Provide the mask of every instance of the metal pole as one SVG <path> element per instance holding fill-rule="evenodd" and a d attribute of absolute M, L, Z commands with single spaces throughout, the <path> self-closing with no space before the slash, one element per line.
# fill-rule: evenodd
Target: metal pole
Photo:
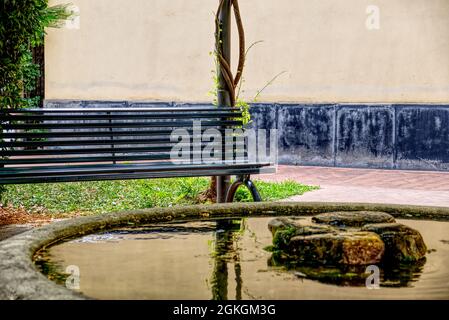
<path fill-rule="evenodd" d="M 221 31 L 219 33 L 219 43 L 216 44 L 220 49 L 222 55 L 229 65 L 231 64 L 231 0 L 224 0 L 222 9 L 219 16 L 219 23 Z M 224 106 L 231 107 L 231 100 L 229 91 L 226 88 L 226 83 L 219 66 L 217 71 L 218 79 L 218 84 L 217 101 L 219 106 Z M 217 177 L 217 203 L 225 202 L 226 192 L 230 184 L 230 176 L 223 176 L 221 177 Z M 222 159 L 225 160 L 224 151 L 222 153 Z"/>
<path fill-rule="evenodd" d="M 112 121 L 111 112 L 107 112 L 107 114 L 109 118 L 109 124 L 111 124 L 111 127 L 110 125 L 109 130 L 111 133 L 110 139 L 112 143 L 111 145 L 112 151 L 115 147 L 114 143 L 113 145 L 114 137 L 113 132 Z M 116 155 L 113 151 L 112 156 L 114 160 L 113 161 L 114 166 L 116 163 L 115 157 Z"/>

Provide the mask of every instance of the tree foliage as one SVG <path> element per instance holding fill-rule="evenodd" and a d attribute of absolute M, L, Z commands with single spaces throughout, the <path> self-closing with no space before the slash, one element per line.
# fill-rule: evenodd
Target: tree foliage
<path fill-rule="evenodd" d="M 38 98 L 24 98 L 24 92 L 30 92 L 35 86 L 36 81 L 39 76 L 39 67 L 33 62 L 31 49 L 43 43 L 46 27 L 59 27 L 63 20 L 67 19 L 70 15 L 66 5 L 48 6 L 48 0 L 0 0 L 0 109 L 9 108 L 31 107 L 36 105 Z"/>
<path fill-rule="evenodd" d="M 34 89 L 37 80 L 40 75 L 39 66 L 33 63 L 32 53 L 31 49 L 36 46 L 43 44 L 46 27 L 59 27 L 65 19 L 69 18 L 71 14 L 67 9 L 68 5 L 60 5 L 49 7 L 48 0 L 0 0 L 0 109 L 30 107 L 35 107 L 39 102 L 39 97 L 24 98 L 24 92 L 30 92 Z M 0 185 L 0 202 L 4 186 Z M 2 130 L 1 121 L 0 123 L 0 134 Z"/>

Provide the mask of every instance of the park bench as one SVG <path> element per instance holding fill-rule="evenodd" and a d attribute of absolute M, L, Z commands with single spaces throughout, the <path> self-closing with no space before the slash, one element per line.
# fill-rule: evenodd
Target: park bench
<path fill-rule="evenodd" d="M 251 161 L 248 156 L 248 139 L 239 139 L 238 130 L 228 130 L 242 128 L 241 113 L 237 108 L 206 107 L 134 108 L 52 108 L 7 110 L 0 110 L 0 184 L 50 183 L 61 182 L 162 178 L 179 177 L 222 176 L 234 176 L 238 177 L 227 189 L 225 200 L 232 203 L 237 187 L 242 184 L 247 186 L 255 201 L 261 201 L 260 196 L 250 179 L 250 175 L 273 167 L 271 162 Z M 212 148 L 220 151 L 221 159 L 212 161 L 202 157 Z M 213 142 L 203 137 L 209 133 L 211 129 L 223 135 L 221 141 Z M 189 152 L 181 158 L 173 161 L 174 147 Z M 175 130 L 182 132 L 185 136 L 176 138 Z"/>

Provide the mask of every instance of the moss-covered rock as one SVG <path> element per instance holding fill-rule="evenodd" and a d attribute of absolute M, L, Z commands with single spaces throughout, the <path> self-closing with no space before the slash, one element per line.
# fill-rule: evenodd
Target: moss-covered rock
<path fill-rule="evenodd" d="M 365 265 L 376 264 L 380 262 L 383 256 L 384 250 L 384 244 L 377 234 L 370 232 L 342 232 L 338 233 L 317 234 L 306 236 L 296 236 L 292 237 L 286 247 L 286 253 L 288 257 L 302 263 L 307 263 L 329 265 L 337 265 L 341 264 L 354 265 Z"/>
<path fill-rule="evenodd" d="M 417 261 L 424 258 L 427 251 L 427 248 L 421 235 L 417 230 L 398 223 L 384 223 L 380 224 L 372 224 L 364 226 L 361 230 L 373 232 L 379 235 L 385 244 L 386 249 L 385 262 L 390 263 L 400 262 L 401 263 L 405 263 Z"/>
<path fill-rule="evenodd" d="M 273 235 L 273 244 L 272 251 L 279 258 L 302 264 L 331 265 L 341 265 L 358 266 L 382 263 L 393 264 L 413 262 L 421 259 L 425 256 L 427 249 L 423 239 L 419 232 L 402 224 L 396 223 L 394 217 L 384 212 L 358 211 L 350 212 L 333 212 L 320 214 L 310 219 L 300 219 L 296 220 L 285 218 L 276 218 L 270 221 L 268 226 Z"/>
<path fill-rule="evenodd" d="M 343 255 L 342 263 L 349 265 L 366 265 L 377 264 L 382 260 L 385 250 L 385 246 L 382 240 L 377 234 L 370 232 L 348 232 L 341 234 L 344 238 L 342 251 Z"/>
<path fill-rule="evenodd" d="M 274 237 L 276 232 L 282 230 L 295 229 L 294 235 L 311 235 L 316 234 L 331 233 L 335 231 L 335 229 L 329 226 L 309 223 L 305 220 L 295 220 L 283 217 L 275 218 L 269 221 L 268 228 L 271 232 Z"/>
<path fill-rule="evenodd" d="M 380 223 L 391 223 L 395 222 L 394 217 L 388 214 L 383 212 L 361 211 L 350 211 L 348 212 L 332 212 L 320 214 L 312 218 L 312 221 L 316 223 L 329 225 L 341 227 L 360 227 L 367 224 Z"/>
<path fill-rule="evenodd" d="M 296 228 L 297 225 L 294 220 L 289 218 L 283 217 L 278 217 L 280 218 L 275 218 L 269 221 L 268 225 L 268 229 L 269 229 L 273 236 L 275 236 L 276 232 L 282 230 L 284 230 L 290 228 Z"/>
<path fill-rule="evenodd" d="M 291 239 L 296 236 L 308 236 L 312 235 L 321 234 L 335 233 L 336 229 L 329 226 L 313 224 L 304 220 L 295 220 L 287 218 L 282 217 L 278 218 L 271 219 L 268 225 L 268 228 L 271 232 L 273 236 L 273 251 L 288 251 L 288 247 Z"/>
<path fill-rule="evenodd" d="M 277 230 L 274 235 L 273 238 L 273 251 L 287 251 L 291 240 L 296 234 L 297 230 L 294 226 L 289 226 L 289 227 Z"/>

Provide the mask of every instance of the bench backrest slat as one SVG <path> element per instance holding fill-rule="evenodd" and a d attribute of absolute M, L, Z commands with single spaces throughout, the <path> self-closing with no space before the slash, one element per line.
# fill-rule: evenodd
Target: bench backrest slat
<path fill-rule="evenodd" d="M 70 128 L 74 129 L 93 128 L 112 128 L 120 129 L 137 128 L 170 127 L 175 127 L 187 128 L 192 127 L 193 123 L 192 121 L 181 121 L 135 122 L 89 122 L 71 123 L 65 120 L 63 120 L 53 123 L 28 123 L 24 124 L 8 123 L 3 125 L 3 130 L 23 130 L 46 129 L 66 129 Z M 229 121 L 225 120 L 221 121 L 213 121 L 207 120 L 201 122 L 201 127 L 235 126 L 242 125 L 242 121 Z"/>
<path fill-rule="evenodd" d="M 242 127 L 242 113 L 236 108 L 207 108 L 76 108 L 0 110 L 0 166 L 15 166 L 75 163 L 95 163 L 157 161 L 170 160 L 172 147 L 179 142 L 171 140 L 172 130 L 181 129 L 191 135 L 196 134 L 188 140 L 182 140 L 191 151 L 190 157 L 196 157 L 206 146 L 213 147 L 209 142 L 199 140 L 197 134 L 202 134 L 209 129 L 217 129 L 222 135 L 228 128 Z M 246 145 L 242 139 L 226 139 L 222 136 L 222 141 L 213 146 L 222 149 L 222 154 L 227 157 L 246 156 Z M 199 121 L 201 128 L 193 127 Z"/>
<path fill-rule="evenodd" d="M 87 108 L 38 108 L 16 109 L 4 109 L 0 110 L 0 114 L 9 114 L 32 113 L 38 114 L 61 113 L 81 113 L 85 114 L 92 113 L 104 112 L 117 113 L 126 113 L 130 114 L 138 112 L 141 113 L 155 113 L 160 112 L 165 113 L 178 112 L 189 113 L 200 112 L 204 113 L 213 112 L 240 112 L 239 108 L 217 107 L 167 107 L 161 108 L 151 107 L 147 108 L 143 107 L 131 108 L 117 108 L 113 107 L 107 108 L 98 108 L 91 107 Z"/>

